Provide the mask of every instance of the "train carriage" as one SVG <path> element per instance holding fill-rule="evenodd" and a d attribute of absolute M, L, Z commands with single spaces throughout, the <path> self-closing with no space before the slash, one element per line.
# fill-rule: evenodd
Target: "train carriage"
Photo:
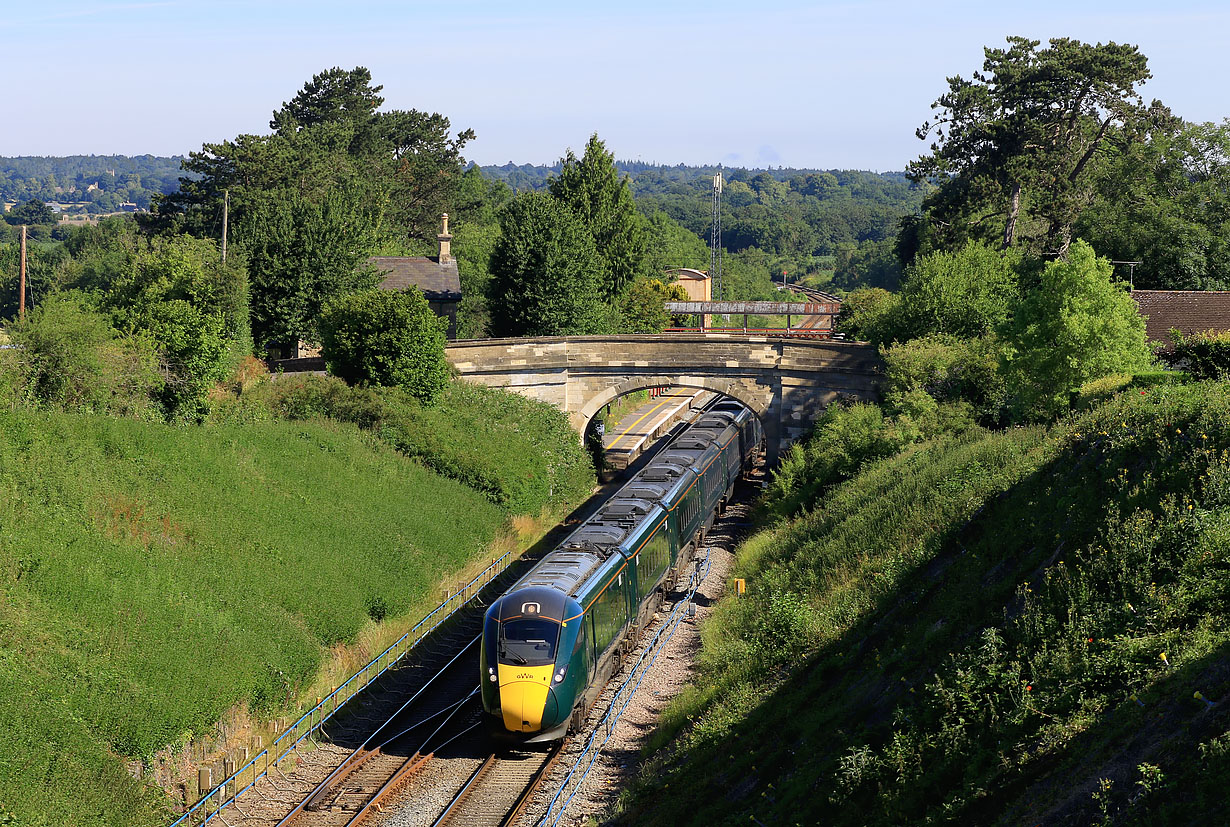
<path fill-rule="evenodd" d="M 635 640 L 660 601 L 665 585 L 700 542 L 740 475 L 762 448 L 763 435 L 756 419 L 742 404 L 719 403 L 721 408 L 703 415 L 593 515 L 486 610 L 481 653 L 482 700 L 491 727 L 497 735 L 519 743 L 557 740 L 585 713 L 619 663 L 623 642 Z"/>

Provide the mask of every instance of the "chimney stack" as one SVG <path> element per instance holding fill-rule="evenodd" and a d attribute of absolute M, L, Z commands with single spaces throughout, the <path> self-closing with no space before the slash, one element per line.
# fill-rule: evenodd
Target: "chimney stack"
<path fill-rule="evenodd" d="M 438 235 L 439 249 L 438 264 L 444 264 L 454 261 L 451 253 L 451 242 L 452 236 L 449 232 L 448 223 L 448 213 L 442 214 L 443 226 L 443 232 Z"/>

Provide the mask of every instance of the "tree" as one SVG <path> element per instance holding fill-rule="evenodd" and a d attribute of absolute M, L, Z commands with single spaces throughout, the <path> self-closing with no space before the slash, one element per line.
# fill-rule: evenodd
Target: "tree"
<path fill-rule="evenodd" d="M 954 253 L 938 251 L 925 256 L 915 262 L 906 273 L 896 314 L 894 338 L 903 341 L 930 334 L 948 334 L 961 338 L 976 338 L 990 333 L 1006 321 L 1019 298 L 1016 268 L 1020 256 L 1002 253 L 972 240 Z"/>
<path fill-rule="evenodd" d="M 42 201 L 36 199 L 32 199 L 13 207 L 4 217 L 6 222 L 11 225 L 42 225 L 58 223 L 58 215 Z"/>
<path fill-rule="evenodd" d="M 670 268 L 681 267 L 706 270 L 710 261 L 710 249 L 701 238 L 678 223 L 662 210 L 652 208 L 647 215 L 647 229 L 648 247 L 646 257 L 646 270 L 656 278 Z"/>
<path fill-rule="evenodd" d="M 661 333 L 667 326 L 671 320 L 664 303 L 668 300 L 668 286 L 659 281 L 641 278 L 634 281 L 625 291 L 620 300 L 621 321 L 620 330 L 625 333 Z"/>
<path fill-rule="evenodd" d="M 448 373 L 445 354 L 447 320 L 436 316 L 418 289 L 402 292 L 373 289 L 337 298 L 329 303 L 320 319 L 322 351 L 331 373 L 352 383 L 400 387 L 425 404 L 433 402 L 448 384 Z"/>
<path fill-rule="evenodd" d="M 838 245 L 835 255 L 833 286 L 847 290 L 876 287 L 893 290 L 899 286 L 901 279 L 901 266 L 888 240 L 857 243 L 845 242 Z"/>
<path fill-rule="evenodd" d="M 501 235 L 492 252 L 489 306 L 492 334 L 499 336 L 541 336 L 600 333 L 610 329 L 610 312 L 604 298 L 601 262 L 592 237 L 580 219 L 561 201 L 543 193 L 527 193 L 519 196 L 506 207 L 501 219 Z"/>
<path fill-rule="evenodd" d="M 334 67 L 314 76 L 293 98 L 274 114 L 269 126 L 277 133 L 295 131 L 328 122 L 349 121 L 361 126 L 369 121 L 385 100 L 379 94 L 383 86 L 371 87 L 371 72 L 363 66 L 348 71 Z"/>
<path fill-rule="evenodd" d="M 248 254 L 252 296 L 252 333 L 257 347 L 300 340 L 315 341 L 318 337 L 318 320 L 322 307 L 336 297 L 375 286 L 378 277 L 373 269 L 361 265 L 375 245 L 378 231 L 358 197 L 335 191 L 316 201 L 304 200 L 287 191 L 271 193 L 259 210 L 255 210 L 237 235 Z"/>
<path fill-rule="evenodd" d="M 1009 330 L 1005 357 L 1008 386 L 1017 392 L 1017 413 L 1027 417 L 1050 417 L 1066 409 L 1070 392 L 1085 382 L 1118 373 L 1129 373 L 1149 367 L 1153 357 L 1146 341 L 1144 320 L 1123 284 L 1111 282 L 1112 268 L 1106 259 L 1097 257 L 1092 247 L 1080 240 L 1071 245 L 1068 258 L 1049 263 L 1042 274 L 1040 287 L 1027 295 Z"/>
<path fill-rule="evenodd" d="M 224 193 L 229 195 L 231 238 L 247 249 L 252 279 L 253 332 L 259 345 L 314 337 L 315 320 L 325 301 L 338 294 L 375 283 L 354 267 L 390 237 L 435 240 L 440 214 L 450 208 L 465 163 L 460 151 L 475 134 L 468 129 L 451 138 L 448 118 L 413 110 L 377 112 L 383 101 L 366 68 L 332 69 L 314 76 L 298 94 L 273 114 L 271 135 L 239 135 L 233 140 L 205 145 L 186 160 L 178 192 L 157 200 L 152 216 L 142 219 L 148 231 L 170 233 L 186 230 L 201 237 L 220 237 Z"/>
<path fill-rule="evenodd" d="M 1052 39 L 1048 48 L 1039 50 L 1040 41 L 1009 36 L 1007 49 L 986 49 L 983 70 L 967 80 L 958 75 L 949 79 L 949 89 L 931 107 L 941 113 L 916 131 L 921 140 L 934 133 L 931 151 L 910 164 L 906 173 L 915 183 L 932 182 L 937 188 L 923 203 L 927 224 L 922 237 L 927 243 L 954 250 L 968 238 L 998 239 L 1004 249 L 1024 240 L 1039 252 L 1063 254 L 1070 243 L 1073 226 L 1092 196 L 1090 180 L 1095 158 L 1113 132 L 1128 134 L 1145 111 L 1137 87 L 1150 77 L 1146 58 L 1133 46 L 1110 43 L 1093 46 L 1066 38 Z"/>
<path fill-rule="evenodd" d="M 1140 262 L 1130 273 L 1138 289 L 1230 290 L 1230 122 L 1190 124 L 1159 112 L 1149 125 L 1149 140 L 1114 145 L 1099 176 L 1096 201 L 1081 215 L 1076 228 L 1081 237 L 1114 260 Z M 1116 274 L 1125 278 L 1130 271 L 1122 264 Z"/>
<path fill-rule="evenodd" d="M 607 278 L 603 291 L 609 297 L 615 297 L 637 275 L 645 272 L 646 238 L 642 219 L 636 208 L 627 176 L 620 179 L 613 158 L 595 132 L 589 139 L 583 156 L 579 161 L 570 149 L 562 161 L 562 172 L 549 183 L 550 193 L 573 210 L 590 232 Z"/>

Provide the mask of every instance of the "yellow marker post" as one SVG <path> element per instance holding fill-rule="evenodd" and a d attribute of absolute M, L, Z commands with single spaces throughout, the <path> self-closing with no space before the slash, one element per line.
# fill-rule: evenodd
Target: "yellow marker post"
<path fill-rule="evenodd" d="M 736 595 L 741 597 L 745 595 L 746 589 L 745 579 L 741 578 L 735 578 L 733 582 Z"/>

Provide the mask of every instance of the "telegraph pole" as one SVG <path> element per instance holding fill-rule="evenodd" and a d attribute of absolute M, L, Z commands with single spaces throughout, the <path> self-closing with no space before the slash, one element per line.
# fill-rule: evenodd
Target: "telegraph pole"
<path fill-rule="evenodd" d="M 722 296 L 722 251 L 721 228 L 721 207 L 722 177 L 720 169 L 713 179 L 713 204 L 711 234 L 711 258 L 709 275 L 713 285 L 713 300 L 720 300 Z"/>
<path fill-rule="evenodd" d="M 21 229 L 20 248 L 19 285 L 19 302 L 18 315 L 19 319 L 24 319 L 25 311 L 26 278 L 27 270 L 27 226 L 23 224 Z"/>
<path fill-rule="evenodd" d="M 224 209 L 222 223 L 222 233 L 221 256 L 222 263 L 226 263 L 227 253 L 228 217 L 229 209 L 229 189 L 224 191 Z"/>

